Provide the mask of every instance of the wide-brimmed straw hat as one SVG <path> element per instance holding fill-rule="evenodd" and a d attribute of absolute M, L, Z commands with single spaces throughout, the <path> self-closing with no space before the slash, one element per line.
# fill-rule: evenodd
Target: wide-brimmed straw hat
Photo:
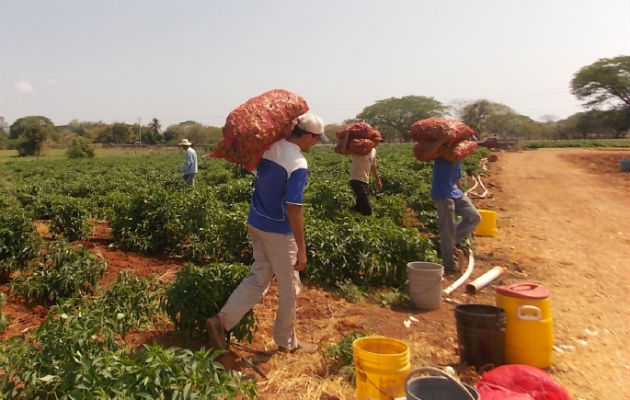
<path fill-rule="evenodd" d="M 182 139 L 178 144 L 180 146 L 192 146 L 192 143 L 188 141 L 188 139 L 184 138 L 186 139 Z"/>

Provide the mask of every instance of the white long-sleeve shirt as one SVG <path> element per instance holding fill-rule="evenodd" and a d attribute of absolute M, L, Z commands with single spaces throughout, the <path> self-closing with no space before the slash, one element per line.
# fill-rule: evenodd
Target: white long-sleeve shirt
<path fill-rule="evenodd" d="M 198 173 L 197 156 L 196 151 L 192 147 L 188 147 L 186 154 L 186 164 L 178 170 L 185 175 L 194 174 Z"/>

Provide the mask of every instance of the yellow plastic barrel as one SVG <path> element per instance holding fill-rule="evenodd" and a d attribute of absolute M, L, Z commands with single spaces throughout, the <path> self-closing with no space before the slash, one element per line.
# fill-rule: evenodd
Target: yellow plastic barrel
<path fill-rule="evenodd" d="M 481 220 L 477 227 L 476 226 L 475 235 L 480 236 L 496 236 L 497 232 L 497 216 L 495 211 L 481 209 L 477 211 L 481 214 Z"/>
<path fill-rule="evenodd" d="M 367 336 L 354 340 L 353 345 L 353 358 L 356 374 L 357 400 L 389 400 L 405 396 L 405 382 L 410 369 L 410 357 L 408 345 L 398 340 L 381 336 Z"/>
<path fill-rule="evenodd" d="M 549 291 L 540 285 L 529 283 L 519 283 L 511 285 L 500 286 L 496 288 L 495 297 L 497 306 L 504 309 L 506 314 L 505 351 L 506 362 L 510 364 L 525 364 L 540 368 L 546 368 L 552 365 L 553 343 L 553 326 L 550 303 Z"/>

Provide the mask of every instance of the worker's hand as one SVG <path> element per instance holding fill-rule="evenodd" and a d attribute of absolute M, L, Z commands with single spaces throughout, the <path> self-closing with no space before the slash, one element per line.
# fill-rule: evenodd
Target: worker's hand
<path fill-rule="evenodd" d="M 381 191 L 382 189 L 382 184 L 381 180 L 379 180 L 376 182 L 378 190 Z"/>
<path fill-rule="evenodd" d="M 295 265 L 294 263 L 294 270 L 299 271 L 301 271 L 305 269 L 307 260 L 306 253 L 305 251 L 302 251 L 298 249 Z"/>

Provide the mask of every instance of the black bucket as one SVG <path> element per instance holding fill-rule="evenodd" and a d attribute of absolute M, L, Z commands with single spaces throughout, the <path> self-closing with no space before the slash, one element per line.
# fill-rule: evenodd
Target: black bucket
<path fill-rule="evenodd" d="M 469 304 L 455 305 L 455 314 L 460 358 L 460 362 L 480 368 L 489 365 L 493 367 L 505 364 L 505 337 L 506 315 L 504 309 L 491 305 Z"/>
<path fill-rule="evenodd" d="M 414 370 L 408 374 L 405 387 L 407 400 L 479 400 L 479 395 L 475 388 L 471 386 L 456 380 L 448 374 L 438 369 L 430 367 L 425 367 Z M 426 376 L 414 378 L 418 373 L 427 373 L 431 376 Z"/>

